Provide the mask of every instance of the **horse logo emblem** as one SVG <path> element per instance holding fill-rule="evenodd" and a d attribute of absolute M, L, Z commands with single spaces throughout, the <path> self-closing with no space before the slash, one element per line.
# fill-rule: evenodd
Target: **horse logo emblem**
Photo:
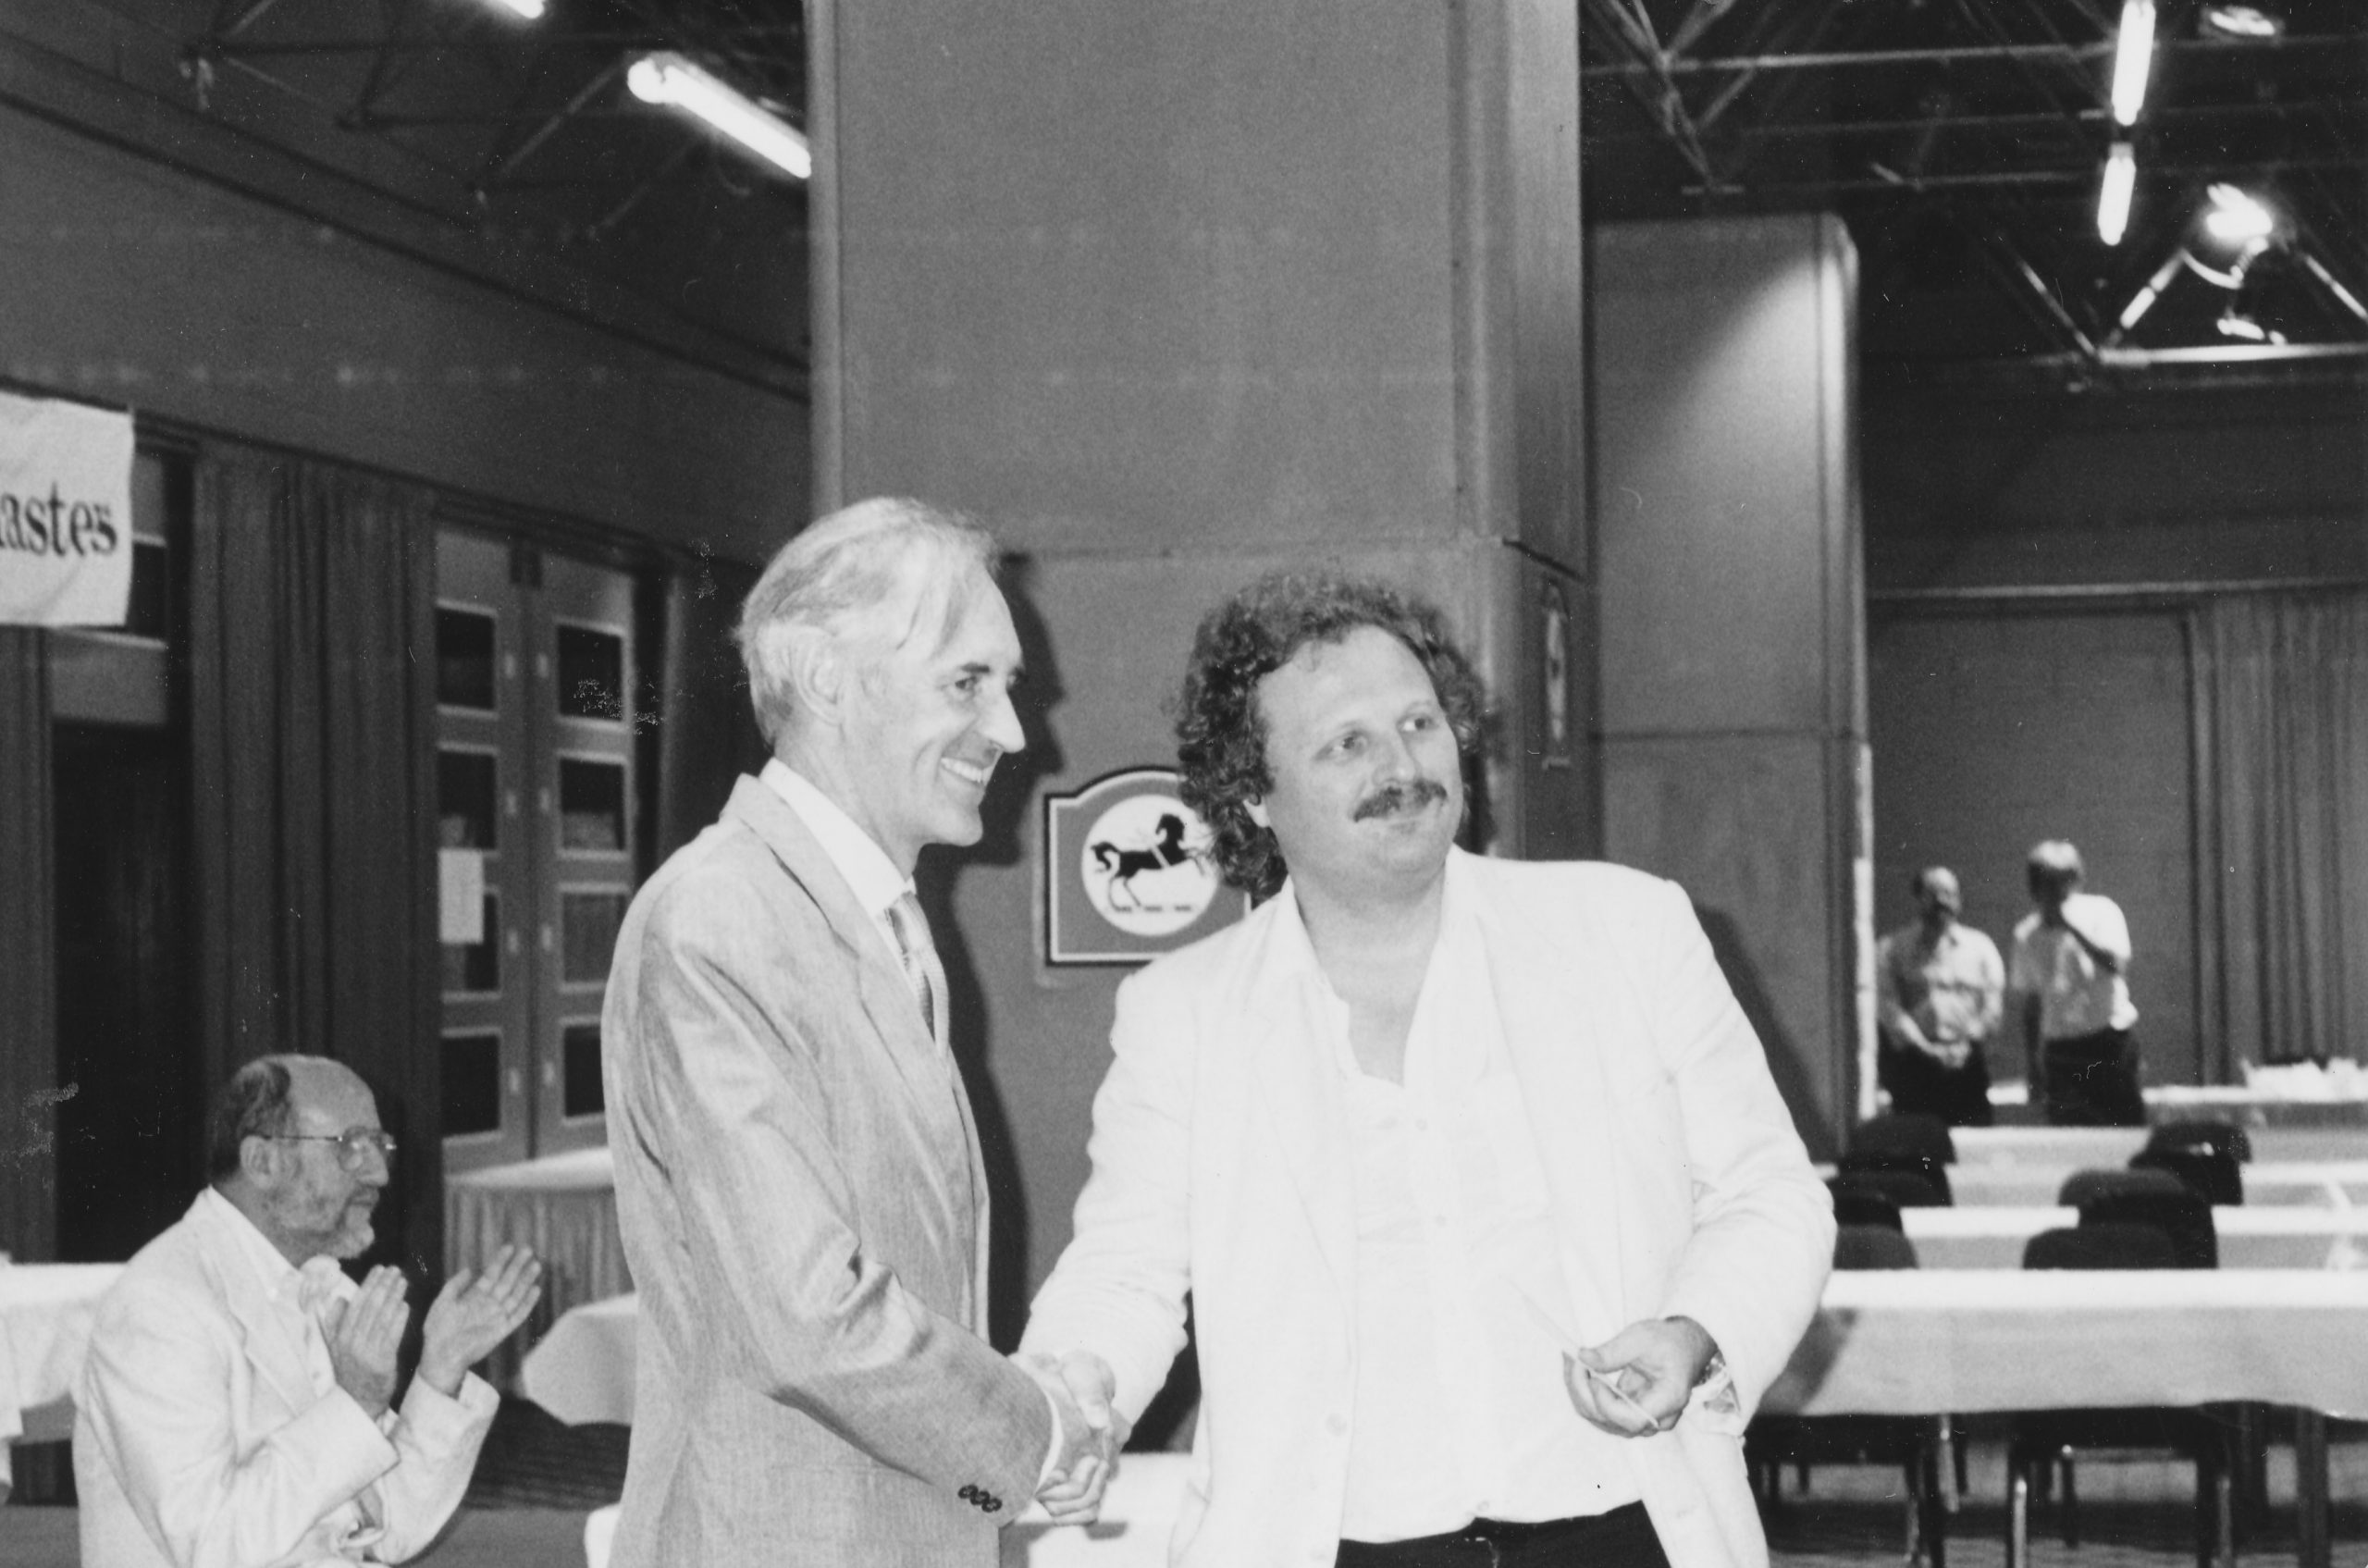
<path fill-rule="evenodd" d="M 1079 875 L 1095 910 L 1118 929 L 1139 936 L 1164 936 L 1190 925 L 1209 906 L 1218 889 L 1218 877 L 1208 855 L 1208 833 L 1197 816 L 1171 795 L 1145 792 L 1118 802 L 1096 818 L 1087 833 Z"/>

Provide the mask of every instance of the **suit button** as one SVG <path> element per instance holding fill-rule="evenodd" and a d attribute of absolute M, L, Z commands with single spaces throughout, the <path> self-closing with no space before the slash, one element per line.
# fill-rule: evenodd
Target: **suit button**
<path fill-rule="evenodd" d="M 982 1505 L 985 1511 L 991 1513 L 999 1511 L 1003 1505 L 1000 1500 L 991 1497 L 986 1500 Z"/>
<path fill-rule="evenodd" d="M 959 1489 L 958 1496 L 965 1500 L 976 1500 L 979 1495 L 979 1488 L 974 1485 L 966 1484 Z"/>

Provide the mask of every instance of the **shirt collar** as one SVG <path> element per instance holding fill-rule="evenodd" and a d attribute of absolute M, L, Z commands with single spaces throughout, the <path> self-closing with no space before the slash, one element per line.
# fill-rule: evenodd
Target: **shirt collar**
<path fill-rule="evenodd" d="M 234 1239 L 239 1252 L 249 1262 L 270 1299 L 292 1298 L 302 1278 L 301 1273 L 238 1206 L 223 1196 L 217 1189 L 208 1186 L 197 1200 Z"/>
<path fill-rule="evenodd" d="M 818 786 L 777 758 L 768 761 L 759 777 L 796 813 L 864 908 L 877 918 L 914 889 L 911 880 L 900 874 L 884 850 Z"/>
<path fill-rule="evenodd" d="M 1273 936 L 1275 957 L 1294 978 L 1312 980 L 1329 988 L 1297 903 L 1294 880 L 1288 878 L 1274 898 L 1278 905 Z M 1460 944 L 1473 927 L 1474 918 L 1466 852 L 1450 846 L 1444 874 L 1439 927 L 1433 952 Z"/>

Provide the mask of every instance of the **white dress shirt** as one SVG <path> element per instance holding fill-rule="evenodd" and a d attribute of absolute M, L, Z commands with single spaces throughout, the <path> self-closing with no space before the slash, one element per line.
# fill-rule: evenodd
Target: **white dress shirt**
<path fill-rule="evenodd" d="M 2128 1030 L 2138 1019 L 2125 975 L 2132 949 L 2126 918 L 2115 902 L 2105 896 L 2076 892 L 2066 897 L 2062 907 L 2063 921 L 2117 959 L 2118 969 L 2101 966 L 2070 930 L 2046 926 L 2036 910 L 2016 925 L 2008 982 L 2009 990 L 2041 997 L 2041 1038 L 2049 1041 L 2081 1037 L 2105 1030 Z"/>
<path fill-rule="evenodd" d="M 1294 908 L 1279 912 L 1304 983 L 1317 988 L 1328 1038 L 1322 1043 L 1346 1080 L 1358 1227 L 1353 1307 L 1354 1407 L 1340 1534 L 1350 1540 L 1388 1541 L 1450 1531 L 1477 1517 L 1532 1522 L 1601 1512 L 1639 1498 L 1619 1442 L 1579 1418 L 1564 1389 L 1561 1345 L 1537 1317 L 1540 1307 L 1569 1322 L 1547 1185 L 1509 1060 L 1478 931 L 1449 869 L 1438 937 L 1414 1010 L 1400 1085 L 1363 1073 L 1350 1048 L 1348 1007 L 1326 982 Z"/>

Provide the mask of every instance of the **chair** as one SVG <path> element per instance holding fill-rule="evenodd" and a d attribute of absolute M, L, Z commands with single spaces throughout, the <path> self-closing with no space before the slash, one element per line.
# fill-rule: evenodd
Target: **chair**
<path fill-rule="evenodd" d="M 1881 1194 L 1901 1208 L 1923 1206 L 1947 1206 L 1948 1197 L 1927 1174 L 1918 1170 L 1875 1167 L 1850 1167 L 1845 1161 L 1844 1168 L 1828 1184 L 1836 1193 L 1846 1189 Z"/>
<path fill-rule="evenodd" d="M 2185 1190 L 2185 1184 L 2165 1171 L 2115 1167 L 2092 1167 L 2075 1170 L 2060 1184 L 2056 1201 L 2059 1206 L 2079 1208 L 2095 1197 L 2109 1192 L 2154 1191 L 2168 1193 Z"/>
<path fill-rule="evenodd" d="M 1904 1232 L 1900 1205 L 1893 1197 L 1872 1189 L 1854 1184 L 1846 1179 L 1838 1177 L 1828 1180 L 1837 1225 L 1845 1228 L 1856 1227 L 1878 1227 Z"/>
<path fill-rule="evenodd" d="M 1782 1505 L 1781 1476 L 1784 1464 L 1795 1466 L 1805 1490 L 1809 1466 L 1820 1463 L 1856 1463 L 1898 1466 L 1907 1488 L 1906 1537 L 1908 1560 L 1929 1557 L 1930 1568 L 1945 1568 L 1945 1510 L 1940 1485 L 1940 1451 L 1950 1422 L 1948 1417 L 1843 1415 L 1835 1416 L 1759 1416 L 1754 1418 L 1745 1437 L 1747 1473 L 1763 1505 L 1772 1512 Z M 1843 1224 L 1837 1231 L 1834 1264 L 1839 1269 L 1899 1269 L 1918 1266 L 1914 1246 L 1900 1231 L 1886 1226 Z"/>
<path fill-rule="evenodd" d="M 2151 1144 L 2129 1161 L 2131 1169 L 2158 1169 L 2172 1174 L 2213 1205 L 2241 1205 L 2244 1201 L 2240 1164 L 2233 1153 L 2201 1144 L 2183 1146 Z"/>
<path fill-rule="evenodd" d="M 2007 1455 L 2008 1496 L 2005 1568 L 2029 1568 L 2029 1525 L 2033 1480 L 2060 1466 L 2063 1538 L 2067 1548 L 2078 1548 L 2079 1536 L 2075 1460 L 2146 1459 L 2167 1450 L 2194 1463 L 2196 1471 L 2196 1549 L 2200 1568 L 2235 1564 L 2233 1485 L 2235 1454 L 2228 1426 L 2204 1409 L 2133 1408 L 2028 1412 L 2016 1416 Z M 2024 1268 L 2149 1268 L 2178 1266 L 2176 1238 L 2155 1226 L 2110 1221 L 2090 1222 L 2085 1210 L 2079 1228 L 2042 1231 L 2026 1243 Z"/>
<path fill-rule="evenodd" d="M 2225 1120 L 2189 1120 L 2165 1123 L 2155 1127 L 2151 1132 L 2147 1145 L 2148 1149 L 2204 1147 L 2231 1154 L 2240 1163 L 2249 1163 L 2252 1158 L 2249 1135 L 2241 1127 Z"/>
<path fill-rule="evenodd" d="M 1902 1150 L 1880 1149 L 1867 1150 L 1855 1147 L 1837 1161 L 1838 1171 L 1846 1176 L 1867 1174 L 1906 1174 L 1919 1177 L 1934 1191 L 1936 1203 L 1945 1206 L 1953 1201 L 1945 1163 L 1931 1154 Z"/>
<path fill-rule="evenodd" d="M 2120 1173 L 2121 1181 L 2094 1183 L 2068 1205 L 2078 1209 L 2081 1227 L 2121 1224 L 2152 1225 L 2166 1233 L 2175 1250 L 2176 1267 L 2210 1269 L 2218 1266 L 2216 1231 L 2211 1204 L 2202 1194 L 2164 1171 L 2141 1169 Z"/>
<path fill-rule="evenodd" d="M 1850 1148 L 1854 1153 L 1903 1154 L 1928 1160 L 1939 1167 L 1955 1163 L 1957 1156 L 1950 1129 L 1942 1117 L 1922 1113 L 1893 1113 L 1878 1116 L 1857 1125 L 1850 1134 Z"/>

